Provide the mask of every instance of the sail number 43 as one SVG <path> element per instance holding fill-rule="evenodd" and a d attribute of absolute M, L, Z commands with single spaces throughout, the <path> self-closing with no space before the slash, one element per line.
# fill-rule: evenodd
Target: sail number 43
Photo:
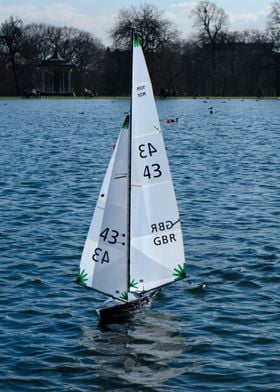
<path fill-rule="evenodd" d="M 124 246 L 125 246 L 125 239 L 123 238 L 123 242 L 118 241 L 118 239 L 121 235 L 121 237 L 125 237 L 125 233 L 121 234 L 116 230 L 106 227 L 100 234 L 100 236 L 103 240 L 103 242 L 107 242 L 107 243 L 112 245 L 113 244 L 119 243 Z M 93 261 L 102 263 L 103 264 L 104 262 L 109 263 L 109 254 L 107 250 L 104 251 L 102 248 L 98 247 L 94 250 L 94 253 L 92 257 Z"/>
<path fill-rule="evenodd" d="M 109 256 L 108 251 L 104 251 L 100 248 L 99 247 L 94 250 L 94 253 L 92 257 L 93 261 L 97 262 L 101 262 L 102 265 L 104 262 L 109 263 Z"/>
<path fill-rule="evenodd" d="M 143 174 L 144 177 L 148 177 L 149 179 L 154 178 L 160 177 L 162 174 L 162 172 L 158 163 L 154 163 L 154 164 L 145 166 Z M 144 159 L 150 157 L 155 153 L 157 153 L 157 149 L 154 147 L 152 143 L 149 143 L 145 144 L 140 144 L 138 147 L 139 153 L 139 157 Z"/>
<path fill-rule="evenodd" d="M 119 232 L 117 230 L 111 229 L 110 231 L 110 228 L 106 228 L 100 233 L 100 237 L 102 237 L 104 242 L 106 241 L 110 244 L 115 244 L 117 241 L 118 235 L 119 237 Z"/>
<path fill-rule="evenodd" d="M 148 144 L 141 144 L 138 146 L 139 154 L 141 158 L 147 158 L 148 156 L 152 156 L 152 154 L 157 152 L 157 149 L 150 143 L 146 143 Z"/>

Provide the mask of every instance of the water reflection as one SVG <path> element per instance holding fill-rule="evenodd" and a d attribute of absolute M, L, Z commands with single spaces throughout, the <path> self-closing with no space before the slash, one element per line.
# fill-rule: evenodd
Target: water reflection
<path fill-rule="evenodd" d="M 83 328 L 83 344 L 90 350 L 94 351 L 95 355 L 95 370 L 101 378 L 103 387 L 105 379 L 107 385 L 116 388 L 127 385 L 127 381 L 135 386 L 141 385 L 142 390 L 149 390 L 160 391 L 164 390 L 162 384 L 168 380 L 183 373 L 186 369 L 180 367 L 178 359 L 183 352 L 187 351 L 187 344 L 182 336 L 172 324 L 172 318 L 156 313 L 149 312 L 149 313 L 135 315 L 132 320 L 116 324 L 99 324 L 98 332 L 88 328 Z"/>

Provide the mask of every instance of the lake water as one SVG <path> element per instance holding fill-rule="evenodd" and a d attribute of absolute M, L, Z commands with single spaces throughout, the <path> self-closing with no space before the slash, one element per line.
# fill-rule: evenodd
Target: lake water
<path fill-rule="evenodd" d="M 103 177 L 115 141 L 129 104 L 129 100 L 1 100 L 0 104 L 0 171 L 1 228 L 0 241 L 0 391 L 117 391 L 121 392 L 188 391 L 280 391 L 280 115 L 280 100 L 169 100 L 157 102 L 183 223 L 188 279 L 165 288 L 150 309 L 121 324 L 100 325 L 95 309 L 104 300 L 103 296 L 76 284 L 75 279 L 83 246 Z M 166 124 L 166 118 L 179 117 L 178 123 Z M 214 114 L 208 113 L 212 105 Z"/>

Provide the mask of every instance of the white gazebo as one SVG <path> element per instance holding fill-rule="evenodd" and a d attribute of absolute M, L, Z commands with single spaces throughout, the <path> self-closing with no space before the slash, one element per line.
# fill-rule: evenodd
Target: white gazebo
<path fill-rule="evenodd" d="M 56 48 L 54 53 L 43 60 L 39 66 L 38 66 L 41 70 L 41 95 L 72 95 L 72 71 L 74 66 L 61 57 Z"/>

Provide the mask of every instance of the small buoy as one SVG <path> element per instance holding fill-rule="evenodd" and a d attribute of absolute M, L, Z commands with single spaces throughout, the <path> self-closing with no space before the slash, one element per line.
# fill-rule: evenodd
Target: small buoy
<path fill-rule="evenodd" d="M 169 123 L 174 123 L 174 122 L 178 123 L 179 118 L 177 117 L 176 116 L 175 120 L 172 118 L 166 120 L 166 123 L 171 124 Z"/>

